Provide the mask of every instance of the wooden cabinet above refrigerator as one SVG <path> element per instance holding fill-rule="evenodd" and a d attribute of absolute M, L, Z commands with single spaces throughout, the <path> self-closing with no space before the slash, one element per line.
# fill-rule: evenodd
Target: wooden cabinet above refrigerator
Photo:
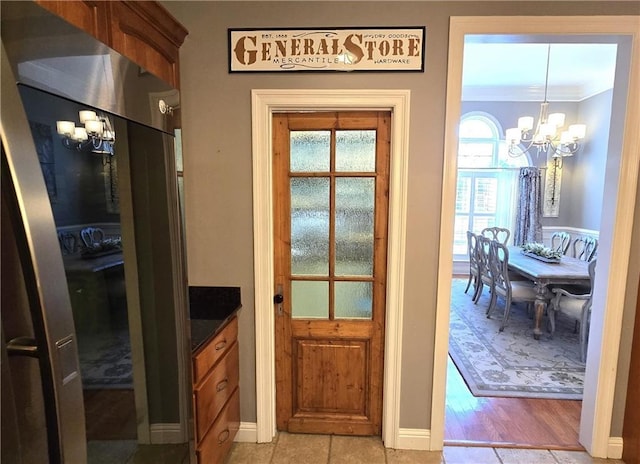
<path fill-rule="evenodd" d="M 154 1 L 102 1 L 80 0 L 75 1 L 61 0 L 36 0 L 36 3 L 91 35 L 140 66 L 142 70 L 150 72 L 170 84 L 174 88 L 179 89 L 179 50 L 188 32 L 162 5 Z"/>

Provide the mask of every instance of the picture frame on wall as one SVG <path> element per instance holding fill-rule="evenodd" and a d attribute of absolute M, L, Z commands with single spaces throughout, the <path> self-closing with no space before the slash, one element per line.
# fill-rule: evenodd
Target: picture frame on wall
<path fill-rule="evenodd" d="M 251 72 L 421 72 L 425 70 L 426 29 L 424 25 L 415 27 L 367 28 L 362 27 L 348 28 L 246 29 L 228 29 L 228 53 L 230 73 Z"/>

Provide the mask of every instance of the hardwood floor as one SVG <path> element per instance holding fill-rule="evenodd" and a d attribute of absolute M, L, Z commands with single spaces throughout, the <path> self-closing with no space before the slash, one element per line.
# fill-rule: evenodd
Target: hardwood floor
<path fill-rule="evenodd" d="M 445 445 L 452 445 L 557 449 L 568 450 L 584 450 L 578 441 L 581 401 L 516 398 L 502 398 L 474 397 L 453 363 L 449 358 L 446 396 Z"/>
<path fill-rule="evenodd" d="M 135 440 L 137 436 L 136 413 L 133 389 L 102 389 L 100 390 L 84 390 L 84 397 L 87 440 Z"/>

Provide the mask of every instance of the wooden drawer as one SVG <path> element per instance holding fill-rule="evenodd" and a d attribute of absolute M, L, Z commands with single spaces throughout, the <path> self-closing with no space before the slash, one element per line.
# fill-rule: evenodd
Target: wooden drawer
<path fill-rule="evenodd" d="M 196 439 L 199 442 L 207 432 L 227 401 L 238 386 L 239 372 L 239 356 L 238 343 L 234 343 L 228 352 L 194 390 L 194 409 L 196 428 Z"/>
<path fill-rule="evenodd" d="M 208 372 L 216 363 L 229 349 L 233 345 L 237 339 L 238 333 L 238 326 L 237 317 L 234 317 L 220 333 L 215 336 L 212 340 L 193 356 L 193 382 L 194 386 L 198 385 Z"/>
<path fill-rule="evenodd" d="M 240 421 L 239 400 L 239 390 L 237 388 L 221 412 L 220 415 L 197 448 L 197 455 L 199 464 L 215 464 L 222 463 L 229 452 L 235 436 L 239 428 Z"/>

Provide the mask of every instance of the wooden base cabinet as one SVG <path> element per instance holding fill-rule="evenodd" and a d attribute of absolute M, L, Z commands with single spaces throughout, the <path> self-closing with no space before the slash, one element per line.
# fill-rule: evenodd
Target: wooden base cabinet
<path fill-rule="evenodd" d="M 239 428 L 240 419 L 239 406 L 239 354 L 237 338 L 237 318 L 234 317 L 210 342 L 200 348 L 193 356 L 193 394 L 196 452 L 199 464 L 215 464 L 224 462 Z"/>

